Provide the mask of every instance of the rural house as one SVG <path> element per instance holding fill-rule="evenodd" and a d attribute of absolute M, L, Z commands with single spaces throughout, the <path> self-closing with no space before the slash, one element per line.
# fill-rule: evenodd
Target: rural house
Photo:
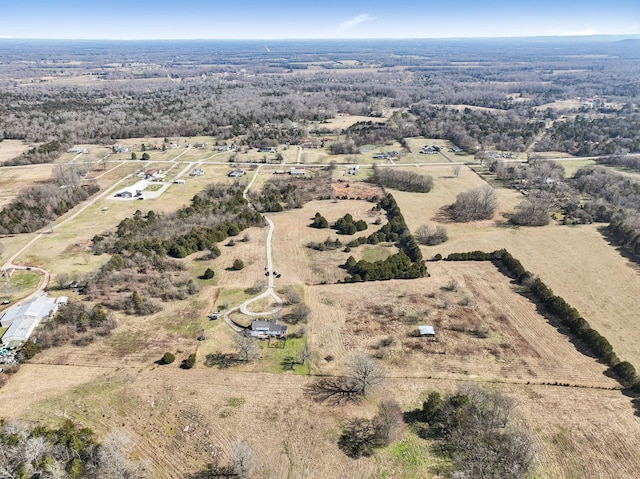
<path fill-rule="evenodd" d="M 288 327 L 285 325 L 277 325 L 275 322 L 263 320 L 253 320 L 251 326 L 250 335 L 259 339 L 266 339 L 270 337 L 281 338 L 287 338 L 287 333 Z"/>

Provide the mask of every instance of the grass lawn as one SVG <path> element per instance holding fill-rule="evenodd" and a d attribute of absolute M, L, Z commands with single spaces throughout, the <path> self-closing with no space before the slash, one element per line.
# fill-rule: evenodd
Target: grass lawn
<path fill-rule="evenodd" d="M 262 357 L 259 361 L 262 371 L 270 373 L 279 373 L 290 370 L 295 374 L 308 374 L 308 364 L 294 364 L 292 370 L 284 365 L 288 363 L 287 359 L 290 358 L 297 360 L 298 355 L 306 343 L 306 338 L 291 338 L 284 341 L 279 341 L 271 340 L 271 347 L 268 340 L 258 340 L 258 344 Z"/>
<path fill-rule="evenodd" d="M 361 259 L 366 261 L 373 262 L 381 260 L 384 260 L 393 254 L 398 251 L 395 247 L 380 246 L 373 247 L 367 248 L 362 251 L 362 255 Z"/>
<path fill-rule="evenodd" d="M 18 272 L 13 274 L 11 279 L 8 283 L 4 281 L 0 282 L 0 298 L 21 298 L 31 293 L 38 285 L 40 278 L 39 274 L 32 272 Z"/>
<path fill-rule="evenodd" d="M 224 288 L 220 293 L 217 299 L 216 304 L 216 308 L 220 311 L 226 310 L 230 307 L 234 307 L 239 305 L 243 302 L 250 297 L 246 292 L 246 288 Z"/>

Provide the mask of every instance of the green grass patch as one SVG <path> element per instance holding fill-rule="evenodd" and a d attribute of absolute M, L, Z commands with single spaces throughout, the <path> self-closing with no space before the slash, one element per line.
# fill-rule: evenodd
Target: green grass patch
<path fill-rule="evenodd" d="M 251 325 L 252 321 L 259 318 L 254 317 L 245 315 L 239 312 L 238 312 L 231 314 L 229 317 L 234 323 L 241 327 L 248 327 Z"/>
<path fill-rule="evenodd" d="M 209 326 L 209 321 L 207 317 L 208 312 L 204 311 L 205 301 L 195 297 L 179 302 L 179 307 L 175 304 L 170 305 L 166 310 L 159 314 L 158 321 L 168 330 L 176 333 L 185 338 L 195 338 L 201 331 Z"/>
<path fill-rule="evenodd" d="M 17 272 L 12 275 L 11 279 L 8 283 L 4 281 L 0 282 L 0 298 L 9 297 L 21 297 L 35 290 L 40 280 L 40 276 L 37 272 Z"/>
<path fill-rule="evenodd" d="M 225 310 L 239 305 L 243 302 L 250 297 L 245 291 L 246 288 L 224 288 L 220 293 L 217 299 L 215 307 L 219 310 Z"/>
<path fill-rule="evenodd" d="M 395 442 L 386 448 L 376 452 L 376 457 L 381 465 L 377 478 L 414 479 L 420 479 L 437 475 L 439 471 L 447 471 L 449 467 L 449 463 L 445 459 L 435 456 L 430 453 L 428 442 L 411 433 L 407 433 L 402 441 Z"/>
<path fill-rule="evenodd" d="M 292 358 L 296 359 L 306 342 L 306 338 L 292 338 L 285 341 L 276 340 L 272 340 L 270 346 L 268 340 L 258 340 L 258 344 L 262 357 L 260 360 L 263 372 L 276 373 L 282 373 L 289 370 L 295 374 L 308 374 L 308 364 L 294 364 L 291 370 L 284 367 L 284 363 L 288 363 L 288 358 Z"/>
<path fill-rule="evenodd" d="M 379 261 L 383 261 L 396 252 L 394 248 L 382 246 L 377 246 L 373 247 L 370 247 L 363 250 L 361 259 L 371 262 Z"/>
<path fill-rule="evenodd" d="M 113 335 L 108 339 L 108 344 L 115 353 L 124 356 L 144 351 L 148 347 L 148 343 L 142 337 L 131 332 L 124 331 Z"/>
<path fill-rule="evenodd" d="M 596 165 L 597 163 L 593 160 L 573 160 L 569 161 L 557 161 L 556 163 L 564 167 L 565 173 L 565 178 L 572 178 L 579 169 L 583 167 Z"/>
<path fill-rule="evenodd" d="M 390 449 L 391 456 L 395 458 L 404 468 L 414 468 L 426 465 L 426 462 L 424 456 L 426 452 L 422 446 L 415 437 L 409 437 L 409 438 L 393 444 Z"/>
<path fill-rule="evenodd" d="M 8 329 L 8 327 L 0 327 L 0 339 Z"/>
<path fill-rule="evenodd" d="M 242 406 L 245 402 L 245 398 L 241 397 L 233 397 L 228 399 L 227 404 L 231 407 L 238 407 Z"/>
<path fill-rule="evenodd" d="M 262 312 L 266 310 L 270 310 L 274 301 L 272 297 L 268 296 L 252 302 L 247 305 L 247 310 L 251 312 Z"/>

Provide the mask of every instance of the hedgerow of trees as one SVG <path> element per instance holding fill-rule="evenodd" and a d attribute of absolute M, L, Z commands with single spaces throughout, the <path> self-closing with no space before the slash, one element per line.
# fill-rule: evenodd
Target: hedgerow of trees
<path fill-rule="evenodd" d="M 621 371 L 622 375 L 618 376 L 625 385 L 636 383 L 635 368 L 625 361 L 621 361 L 615 353 L 612 346 L 607 339 L 589 325 L 576 309 L 568 304 L 562 297 L 555 295 L 547 285 L 524 268 L 520 261 L 515 258 L 507 251 L 503 249 L 488 253 L 480 251 L 474 251 L 466 253 L 452 253 L 446 259 L 450 261 L 492 261 L 503 271 L 522 285 L 533 298 L 542 305 L 585 345 L 592 354 L 604 363 L 611 367 L 614 372 Z M 622 362 L 623 366 L 617 366 Z"/>
<path fill-rule="evenodd" d="M 413 172 L 406 171 L 393 168 L 383 168 L 374 164 L 373 169 L 374 172 L 372 181 L 384 187 L 395 189 L 403 191 L 426 193 L 430 192 L 433 187 L 433 177 L 429 175 L 424 175 Z"/>
<path fill-rule="evenodd" d="M 374 262 L 364 260 L 356 261 L 354 257 L 350 256 L 343 266 L 351 275 L 344 280 L 349 282 L 395 279 L 411 279 L 425 276 L 427 272 L 421 251 L 414 237 L 409 230 L 405 222 L 399 207 L 392 195 L 389 194 L 378 201 L 377 208 L 386 210 L 388 221 L 379 230 L 366 237 L 361 237 L 348 243 L 348 247 L 355 247 L 363 243 L 374 244 L 381 242 L 396 242 L 401 251 L 385 259 Z"/>
<path fill-rule="evenodd" d="M 33 232 L 45 226 L 81 202 L 87 199 L 99 190 L 99 186 L 95 183 L 85 184 L 80 184 L 80 178 L 79 171 L 70 166 L 65 168 L 61 166 L 55 170 L 51 183 L 33 185 L 21 191 L 16 198 L 0 210 L 0 234 L 12 234 Z"/>

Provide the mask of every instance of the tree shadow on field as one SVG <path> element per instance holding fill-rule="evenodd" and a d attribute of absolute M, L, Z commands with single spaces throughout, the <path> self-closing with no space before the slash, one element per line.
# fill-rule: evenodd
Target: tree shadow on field
<path fill-rule="evenodd" d="M 525 290 L 515 291 L 536 306 L 536 312 L 541 316 L 562 335 L 566 337 L 579 353 L 595 360 L 599 363 L 608 366 L 608 364 L 592 353 L 578 336 L 572 332 L 569 328 L 561 323 L 559 319 L 549 312 L 545 306 L 532 295 Z M 608 368 L 604 374 L 607 375 Z M 616 378 L 616 376 L 612 376 L 611 377 Z"/>
<path fill-rule="evenodd" d="M 610 246 L 614 248 L 617 252 L 632 264 L 628 265 L 637 270 L 640 264 L 640 257 L 628 249 L 615 242 L 614 238 L 606 226 L 601 226 L 597 228 L 597 230 L 607 242 Z"/>

